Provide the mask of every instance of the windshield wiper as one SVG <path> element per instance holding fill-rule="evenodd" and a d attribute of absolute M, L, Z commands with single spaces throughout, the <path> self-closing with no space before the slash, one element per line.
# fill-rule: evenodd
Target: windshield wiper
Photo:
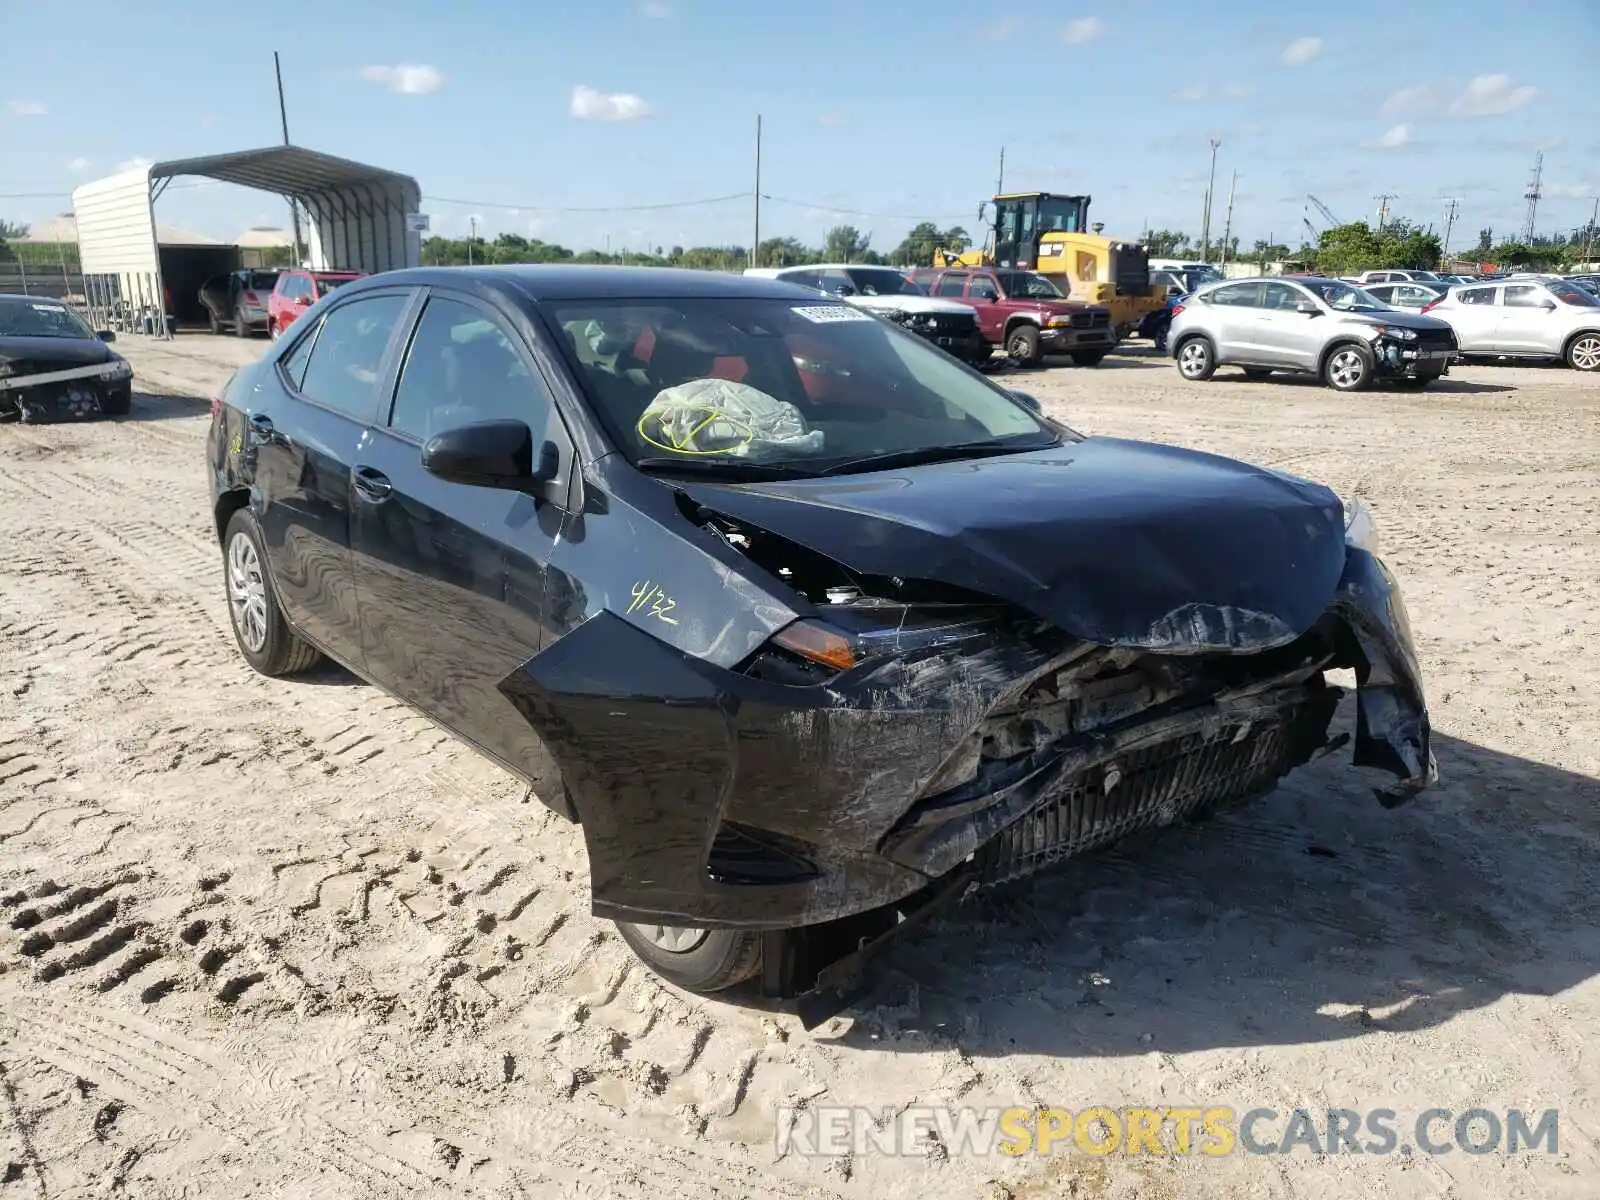
<path fill-rule="evenodd" d="M 713 476 L 729 479 L 747 478 L 760 479 L 793 479 L 814 477 L 818 472 L 785 463 L 762 462 L 733 458 L 701 457 L 672 458 L 660 456 L 637 459 L 633 466 L 648 473 L 689 474 Z"/>
<path fill-rule="evenodd" d="M 1032 434 L 1024 434 L 1019 437 L 923 447 L 855 458 L 831 464 L 817 473 L 821 475 L 838 475 L 866 469 L 885 469 L 978 457 L 983 457 L 1044 448 L 1055 444 L 1053 439 L 1034 444 Z"/>

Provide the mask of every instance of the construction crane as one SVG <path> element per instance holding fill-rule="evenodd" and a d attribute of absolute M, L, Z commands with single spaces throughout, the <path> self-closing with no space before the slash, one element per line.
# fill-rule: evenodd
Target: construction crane
<path fill-rule="evenodd" d="M 1317 210 L 1329 227 L 1337 226 L 1341 223 L 1323 202 L 1313 195 L 1307 192 L 1307 199 Z M 1309 213 L 1303 213 L 1303 223 L 1313 242 L 1319 239 L 1322 231 L 1310 220 Z"/>

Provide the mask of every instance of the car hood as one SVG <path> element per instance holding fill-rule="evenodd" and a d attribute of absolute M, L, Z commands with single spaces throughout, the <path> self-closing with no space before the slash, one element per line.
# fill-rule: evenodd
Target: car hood
<path fill-rule="evenodd" d="M 952 301 L 913 295 L 894 295 L 862 296 L 858 295 L 850 297 L 851 304 L 878 312 L 902 312 L 914 314 L 945 315 L 972 315 L 974 311 L 970 305 Z"/>
<path fill-rule="evenodd" d="M 29 364 L 29 372 L 70 368 L 112 362 L 114 355 L 109 346 L 95 338 L 28 337 L 0 336 L 0 360 L 18 364 Z"/>
<path fill-rule="evenodd" d="M 1431 316 L 1425 316 L 1418 312 L 1401 309 L 1389 309 L 1378 313 L 1358 312 L 1339 314 L 1345 318 L 1376 325 L 1387 325 L 1418 330 L 1433 330 L 1438 331 L 1451 329 L 1448 322 Z"/>
<path fill-rule="evenodd" d="M 829 557 L 857 574 L 940 582 L 1008 602 L 1086 641 L 1179 653 L 1258 650 L 1292 641 L 1323 615 L 1346 564 L 1342 503 L 1325 487 L 1242 462 L 1171 446 L 1097 437 L 1032 452 L 847 476 L 742 484 L 681 484 L 682 489 L 701 506 Z"/>

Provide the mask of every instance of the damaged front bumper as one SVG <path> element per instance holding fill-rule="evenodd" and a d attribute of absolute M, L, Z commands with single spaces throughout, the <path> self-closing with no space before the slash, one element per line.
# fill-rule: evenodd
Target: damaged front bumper
<path fill-rule="evenodd" d="M 126 411 L 132 388 L 132 370 L 124 363 L 101 364 L 76 367 L 10 370 L 0 376 L 0 420 L 16 420 L 27 425 L 92 419 L 107 411 Z"/>
<path fill-rule="evenodd" d="M 1400 590 L 1379 559 L 1352 546 L 1335 595 L 1317 624 L 1298 638 L 1254 652 L 1169 655 L 1088 644 L 1034 621 L 938 631 L 913 650 L 884 653 L 832 677 L 810 680 L 760 660 L 729 671 L 679 652 L 609 613 L 601 612 L 555 643 L 500 685 L 554 753 L 587 840 L 595 914 L 632 922 L 777 930 L 820 924 L 904 901 L 941 880 L 1001 881 L 1037 870 L 1132 832 L 1252 798 L 1330 747 L 1327 730 L 1342 692 L 1324 683 L 1325 669 L 1353 667 L 1358 682 L 1354 762 L 1395 776 L 1379 798 L 1396 805 L 1436 780 L 1425 701 Z"/>
<path fill-rule="evenodd" d="M 1460 358 L 1454 341 L 1407 341 L 1387 336 L 1380 336 L 1375 339 L 1372 347 L 1377 377 L 1385 379 L 1408 378 L 1435 378 L 1448 374 L 1449 366 Z"/>

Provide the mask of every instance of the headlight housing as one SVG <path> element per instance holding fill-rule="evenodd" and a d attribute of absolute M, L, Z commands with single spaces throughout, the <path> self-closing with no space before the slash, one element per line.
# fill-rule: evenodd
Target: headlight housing
<path fill-rule="evenodd" d="M 99 374 L 102 379 L 115 381 L 130 377 L 132 373 L 131 367 L 125 359 L 117 358 L 105 366 Z"/>
<path fill-rule="evenodd" d="M 1412 342 L 1417 340 L 1418 335 L 1415 330 L 1403 327 L 1393 326 L 1376 326 L 1374 333 L 1374 337 L 1387 337 L 1404 342 Z"/>
<path fill-rule="evenodd" d="M 1371 511 L 1363 501 L 1353 500 L 1342 500 L 1345 517 L 1345 539 L 1347 546 L 1358 548 L 1372 554 L 1377 554 L 1379 545 L 1376 527 Z"/>

